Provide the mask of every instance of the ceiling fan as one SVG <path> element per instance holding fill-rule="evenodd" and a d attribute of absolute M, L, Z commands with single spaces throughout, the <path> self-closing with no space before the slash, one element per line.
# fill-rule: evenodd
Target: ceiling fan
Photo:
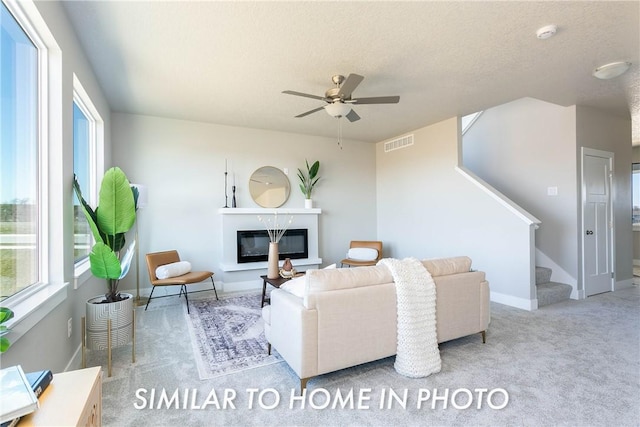
<path fill-rule="evenodd" d="M 360 119 L 359 115 L 352 109 L 352 105 L 363 104 L 390 104 L 399 102 L 399 96 L 365 97 L 367 98 L 352 98 L 352 93 L 365 77 L 355 74 L 350 74 L 347 78 L 341 75 L 333 75 L 332 80 L 336 86 L 327 90 L 324 97 L 310 94 L 287 90 L 283 91 L 282 93 L 310 98 L 324 101 L 328 104 L 294 116 L 297 118 L 303 117 L 321 110 L 325 109 L 328 114 L 335 118 L 346 117 L 351 123 Z"/>

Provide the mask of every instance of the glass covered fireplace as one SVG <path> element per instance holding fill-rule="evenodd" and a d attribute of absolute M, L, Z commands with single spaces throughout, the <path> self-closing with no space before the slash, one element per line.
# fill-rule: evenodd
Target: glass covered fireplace
<path fill-rule="evenodd" d="M 269 236 L 267 230 L 237 230 L 237 264 L 244 263 L 267 261 L 269 244 Z M 296 259 L 304 259 L 308 258 L 308 229 L 287 229 L 278 244 L 279 254 L 279 259 L 284 260 L 285 258 Z"/>

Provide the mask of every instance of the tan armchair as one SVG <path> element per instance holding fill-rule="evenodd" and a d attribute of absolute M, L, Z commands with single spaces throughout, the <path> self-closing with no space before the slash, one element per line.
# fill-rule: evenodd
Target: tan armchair
<path fill-rule="evenodd" d="M 144 310 L 146 311 L 152 298 L 153 292 L 157 286 L 174 286 L 179 285 L 181 288 L 179 295 L 180 296 L 184 293 L 188 314 L 189 308 L 187 292 L 187 285 L 199 283 L 207 279 L 211 279 L 216 298 L 218 299 L 217 291 L 212 277 L 214 273 L 209 271 L 191 271 L 185 274 L 179 276 L 171 277 L 164 279 L 158 279 L 156 275 L 157 268 L 164 265 L 180 262 L 179 253 L 175 250 L 166 251 L 146 254 L 146 260 L 150 281 L 152 285 L 152 290 Z M 174 294 L 165 296 L 173 296 Z"/>
<path fill-rule="evenodd" d="M 378 254 L 376 259 L 372 260 L 360 260 L 356 259 L 346 258 L 341 261 L 341 266 L 347 265 L 350 266 L 365 266 L 376 265 L 379 260 L 382 259 L 382 253 L 383 245 L 381 241 L 350 241 L 350 249 L 359 248 L 366 248 L 373 249 L 377 250 Z"/>

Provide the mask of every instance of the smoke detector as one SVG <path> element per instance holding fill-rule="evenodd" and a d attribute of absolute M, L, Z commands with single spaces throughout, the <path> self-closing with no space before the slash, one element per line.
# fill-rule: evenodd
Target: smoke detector
<path fill-rule="evenodd" d="M 547 39 L 555 35 L 557 31 L 557 26 L 555 25 L 549 25 L 539 28 L 536 33 L 537 37 L 537 38 L 542 40 Z"/>

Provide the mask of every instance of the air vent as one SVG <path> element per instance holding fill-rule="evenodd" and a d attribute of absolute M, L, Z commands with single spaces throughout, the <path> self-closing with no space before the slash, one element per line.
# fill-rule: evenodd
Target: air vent
<path fill-rule="evenodd" d="M 384 153 L 399 149 L 407 147 L 413 145 L 414 141 L 414 135 L 412 134 L 393 140 L 389 141 L 384 144 Z"/>

